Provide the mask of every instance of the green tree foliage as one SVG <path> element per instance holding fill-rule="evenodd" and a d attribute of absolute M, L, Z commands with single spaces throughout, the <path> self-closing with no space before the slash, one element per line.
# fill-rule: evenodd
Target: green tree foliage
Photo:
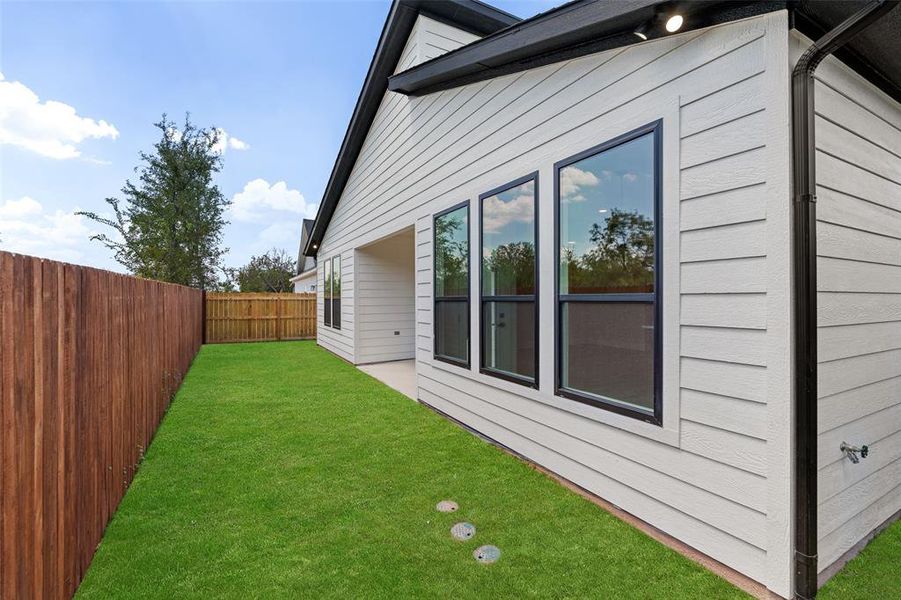
<path fill-rule="evenodd" d="M 273 249 L 265 254 L 258 256 L 253 256 L 247 264 L 236 271 L 235 278 L 241 292 L 289 292 L 293 290 L 293 285 L 289 280 L 295 273 L 295 262 L 284 249 Z"/>
<path fill-rule="evenodd" d="M 648 291 L 652 289 L 654 278 L 654 221 L 636 211 L 613 209 L 603 224 L 593 223 L 588 235 L 592 247 L 581 256 L 577 256 L 568 248 L 563 249 L 561 262 L 568 275 L 570 290 L 586 293 L 607 293 L 612 291 L 631 292 Z"/>
<path fill-rule="evenodd" d="M 188 115 L 180 129 L 164 115 L 155 127 L 160 130 L 161 138 L 153 147 L 153 151 L 139 153 L 142 164 L 134 169 L 138 175 L 138 183 L 128 180 L 122 190 L 124 202 L 116 198 L 106 198 L 114 213 L 113 219 L 91 212 L 78 213 L 114 229 L 112 237 L 103 233 L 92 236 L 113 251 L 115 259 L 135 275 L 207 289 L 215 286 L 217 279 L 216 272 L 227 249 L 221 246 L 225 210 L 230 203 L 213 182 L 213 176 L 221 170 L 221 156 L 217 150 L 218 134 L 215 128 L 199 129 L 192 124 Z"/>
<path fill-rule="evenodd" d="M 222 269 L 224 277 L 216 282 L 210 287 L 206 289 L 212 292 L 231 293 L 239 291 L 236 283 L 235 282 L 236 269 L 230 268 L 224 268 Z"/>
<path fill-rule="evenodd" d="M 494 248 L 484 262 L 483 275 L 489 281 L 493 274 L 494 286 L 494 294 L 503 295 L 510 294 L 514 295 L 531 294 L 535 289 L 535 254 L 534 245 L 530 242 L 511 242 Z"/>
<path fill-rule="evenodd" d="M 468 244 L 467 239 L 458 237 L 458 232 L 465 235 L 465 220 L 461 217 L 453 216 L 454 213 L 436 220 L 436 260 L 438 281 L 443 282 L 443 296 L 466 294 L 468 287 Z"/>

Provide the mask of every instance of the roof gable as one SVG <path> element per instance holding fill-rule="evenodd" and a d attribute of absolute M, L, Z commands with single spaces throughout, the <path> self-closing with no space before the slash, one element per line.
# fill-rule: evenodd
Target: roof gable
<path fill-rule="evenodd" d="M 298 275 L 316 267 L 316 260 L 315 256 L 309 256 L 305 255 L 304 250 L 313 229 L 314 220 L 310 219 L 303 219 L 302 224 L 301 238 L 296 266 L 296 274 Z"/>
<path fill-rule="evenodd" d="M 328 224 L 335 209 L 388 87 L 388 78 L 395 72 L 409 41 L 419 14 L 480 37 L 500 30 L 519 21 L 516 17 L 475 0 L 394 0 L 384 26 L 374 55 L 318 210 L 315 222 L 309 239 L 301 251 L 308 256 L 315 256 Z"/>

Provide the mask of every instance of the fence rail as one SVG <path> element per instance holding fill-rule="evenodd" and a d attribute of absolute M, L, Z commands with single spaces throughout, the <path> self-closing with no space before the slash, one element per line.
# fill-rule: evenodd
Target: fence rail
<path fill-rule="evenodd" d="M 70 598 L 86 571 L 107 524 L 123 496 L 171 398 L 200 347 L 202 332 L 202 296 L 199 290 L 74 265 L 0 252 L 0 532 L 0 598 Z"/>
<path fill-rule="evenodd" d="M 206 343 L 290 340 L 316 338 L 316 295 L 312 293 L 206 293 Z"/>

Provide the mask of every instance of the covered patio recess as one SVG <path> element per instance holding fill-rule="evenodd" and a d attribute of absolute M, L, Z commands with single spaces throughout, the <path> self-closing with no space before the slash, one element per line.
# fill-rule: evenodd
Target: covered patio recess
<path fill-rule="evenodd" d="M 355 336 L 356 362 L 364 371 L 393 388 L 415 399 L 416 393 L 415 348 L 416 327 L 415 308 L 415 229 L 408 227 L 355 250 Z"/>

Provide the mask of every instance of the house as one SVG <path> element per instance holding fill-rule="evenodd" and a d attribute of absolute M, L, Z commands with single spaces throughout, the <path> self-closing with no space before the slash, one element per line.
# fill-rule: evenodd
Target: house
<path fill-rule="evenodd" d="M 318 344 L 354 364 L 408 360 L 419 401 L 585 489 L 782 597 L 809 597 L 877 531 L 901 512 L 901 106 L 901 9 L 892 2 L 682 2 L 578 0 L 523 21 L 474 0 L 429 2 L 399 0 L 392 6 L 304 251 L 319 260 Z M 821 51 L 807 53 L 813 39 L 823 39 Z"/>
<path fill-rule="evenodd" d="M 295 293 L 306 293 L 315 292 L 317 288 L 316 254 L 309 255 L 304 253 L 304 249 L 312 231 L 314 220 L 310 219 L 303 219 L 302 224 L 301 239 L 298 254 L 296 273 L 290 280 L 293 284 Z"/>

